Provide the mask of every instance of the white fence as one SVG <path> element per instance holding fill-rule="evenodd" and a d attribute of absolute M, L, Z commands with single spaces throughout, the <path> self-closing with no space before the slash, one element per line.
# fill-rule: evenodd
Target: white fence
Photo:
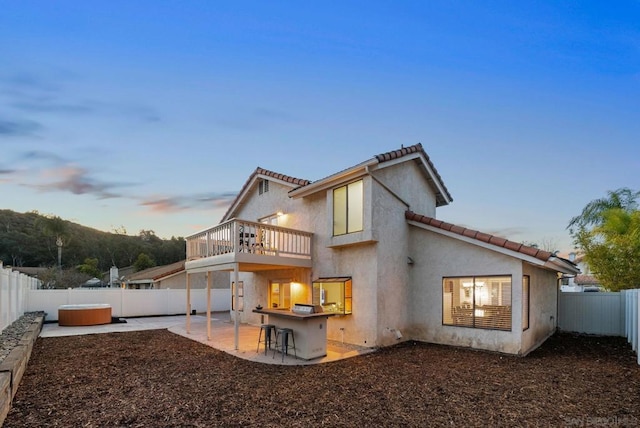
<path fill-rule="evenodd" d="M 640 289 L 611 293 L 559 292 L 558 328 L 563 331 L 580 333 L 626 337 L 632 348 L 638 356 L 638 363 L 640 364 L 639 340 L 640 320 L 638 315 L 640 304 Z"/>
<path fill-rule="evenodd" d="M 27 291 L 32 288 L 37 288 L 40 282 L 36 279 L 12 270 L 9 268 L 4 268 L 0 261 L 0 332 L 1 332 L 24 314 L 25 311 Z"/>
<path fill-rule="evenodd" d="M 111 304 L 113 317 L 129 317 L 186 314 L 186 289 L 154 289 L 144 290 L 113 288 L 100 289 L 33 290 L 28 290 L 27 299 L 27 311 L 42 311 L 47 312 L 46 321 L 58 320 L 58 306 L 69 304 Z M 211 311 L 225 311 L 230 310 L 231 296 L 229 289 L 211 289 Z M 191 289 L 191 310 L 198 312 L 206 312 L 207 306 L 207 289 Z"/>
<path fill-rule="evenodd" d="M 640 351 L 639 347 L 640 335 L 640 318 L 639 314 L 640 310 L 640 289 L 636 289 L 632 290 L 626 290 L 621 293 L 625 296 L 624 312 L 625 310 L 625 325 L 624 334 L 638 357 L 638 364 L 640 364 Z"/>

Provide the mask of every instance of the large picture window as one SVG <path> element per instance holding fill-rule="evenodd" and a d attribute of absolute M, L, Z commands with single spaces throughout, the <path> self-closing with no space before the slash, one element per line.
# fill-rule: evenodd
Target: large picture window
<path fill-rule="evenodd" d="M 443 324 L 476 328 L 503 330 L 511 331 L 512 322 L 512 283 L 511 276 L 490 276 L 486 277 L 475 277 L 443 278 Z"/>
<path fill-rule="evenodd" d="M 360 180 L 344 186 L 334 189 L 333 194 L 333 235 L 336 236 L 361 231 L 363 230 L 363 181 Z"/>

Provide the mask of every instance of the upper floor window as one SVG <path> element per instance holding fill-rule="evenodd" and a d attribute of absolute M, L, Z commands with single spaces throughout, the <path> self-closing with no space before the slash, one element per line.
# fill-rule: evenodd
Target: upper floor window
<path fill-rule="evenodd" d="M 339 187 L 333 190 L 333 236 L 363 231 L 363 214 L 364 210 L 363 193 L 363 181 L 361 180 Z"/>
<path fill-rule="evenodd" d="M 259 195 L 261 195 L 269 191 L 269 181 L 265 179 L 261 180 L 260 180 L 258 184 Z"/>

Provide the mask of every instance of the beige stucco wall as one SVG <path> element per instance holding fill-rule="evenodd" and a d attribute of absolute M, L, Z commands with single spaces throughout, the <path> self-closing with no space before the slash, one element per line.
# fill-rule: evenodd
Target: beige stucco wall
<path fill-rule="evenodd" d="M 499 352 L 520 354 L 521 334 L 521 290 L 522 262 L 517 259 L 436 233 L 411 226 L 410 255 L 414 260 L 408 286 L 410 290 L 409 311 L 412 322 L 407 334 L 413 339 L 442 344 L 471 347 Z M 442 277 L 475 276 L 512 275 L 512 332 L 442 325 L 443 292 L 442 287 Z"/>
<path fill-rule="evenodd" d="M 381 181 L 393 192 L 410 205 L 408 209 L 420 214 L 432 217 L 436 217 L 436 199 L 435 192 L 428 183 L 424 175 L 420 170 L 418 165 L 414 162 L 407 162 L 400 164 L 374 171 L 373 174 L 377 179 Z"/>
<path fill-rule="evenodd" d="M 530 321 L 530 325 L 529 329 L 525 330 L 522 335 L 522 353 L 525 354 L 536 348 L 547 338 L 554 333 L 557 326 L 557 295 L 558 291 L 557 278 L 557 273 L 541 269 L 525 263 L 523 267 L 524 275 L 530 275 L 530 298 L 531 302 Z"/>
<path fill-rule="evenodd" d="M 378 284 L 376 277 L 377 268 L 376 249 L 375 243 L 365 245 L 333 249 L 329 258 L 314 263 L 315 277 L 344 276 L 352 276 L 352 301 L 353 307 L 352 314 L 343 316 L 330 317 L 327 324 L 327 334 L 329 339 L 366 346 L 376 346 L 378 306 L 377 302 Z"/>

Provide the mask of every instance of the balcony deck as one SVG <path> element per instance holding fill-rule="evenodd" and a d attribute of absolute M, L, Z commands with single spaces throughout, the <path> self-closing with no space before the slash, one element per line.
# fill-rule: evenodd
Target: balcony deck
<path fill-rule="evenodd" d="M 186 237 L 187 251 L 187 261 L 185 265 L 186 269 L 192 273 L 210 270 L 233 270 L 237 263 L 239 271 L 254 271 L 280 269 L 284 267 L 305 267 L 310 268 L 312 264 L 312 233 L 262 223 L 233 219 L 208 229 Z"/>

